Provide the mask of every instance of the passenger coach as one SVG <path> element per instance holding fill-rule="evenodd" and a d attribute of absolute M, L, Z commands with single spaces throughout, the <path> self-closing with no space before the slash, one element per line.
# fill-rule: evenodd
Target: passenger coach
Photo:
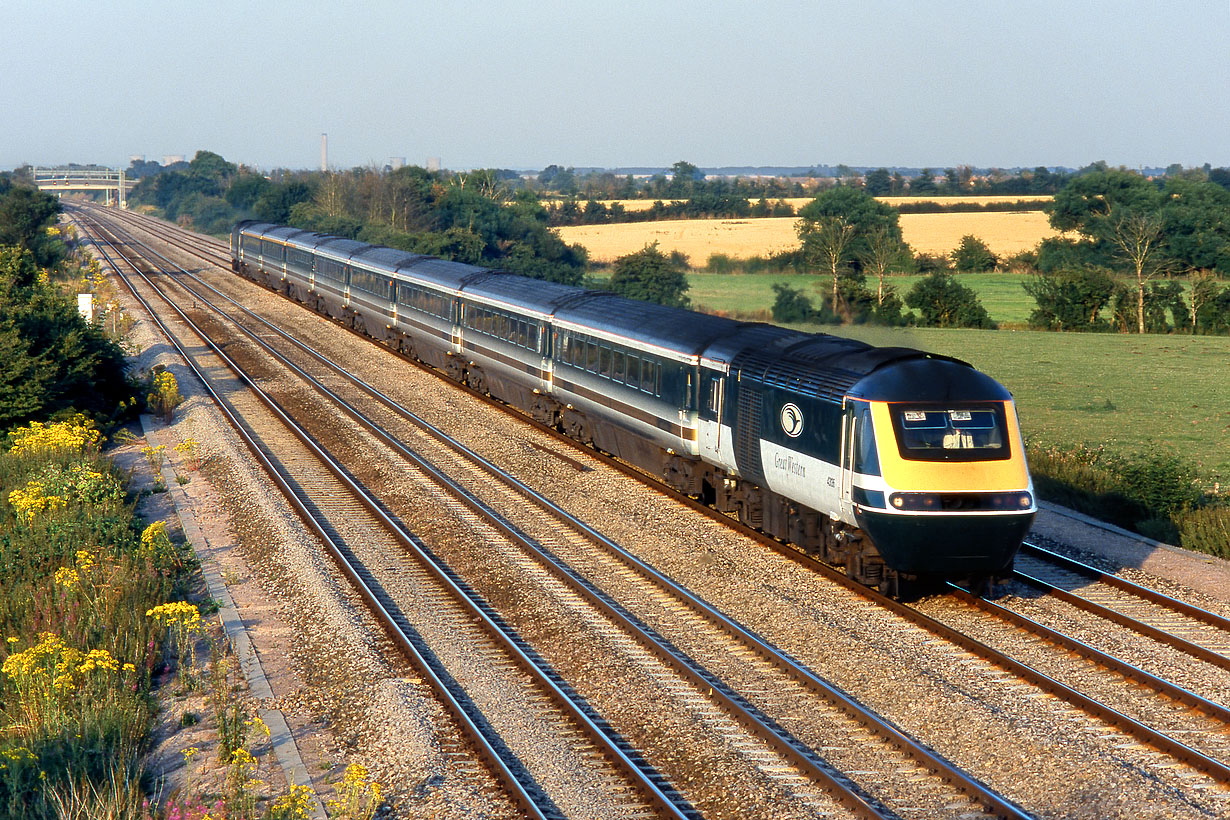
<path fill-rule="evenodd" d="M 848 339 L 710 316 L 266 223 L 237 224 L 231 239 L 233 269 L 521 410 L 577 440 L 611 453 L 752 526 L 843 566 L 852 577 L 893 592 L 902 578 L 927 577 L 982 579 L 1008 571 L 1036 509 L 1013 403 L 1006 389 L 964 362 L 907 348 L 878 348 Z"/>

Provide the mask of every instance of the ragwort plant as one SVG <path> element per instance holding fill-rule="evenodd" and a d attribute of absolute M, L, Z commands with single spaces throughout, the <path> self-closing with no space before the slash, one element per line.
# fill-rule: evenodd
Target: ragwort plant
<path fill-rule="evenodd" d="M 179 391 L 176 378 L 168 371 L 159 367 L 152 373 L 151 390 L 147 396 L 147 404 L 152 412 L 163 417 L 166 424 L 171 421 L 175 408 L 184 401 Z"/>
<path fill-rule="evenodd" d="M 163 531 L 142 541 L 118 472 L 97 453 L 103 437 L 81 416 L 50 424 L 34 423 L 9 432 L 0 459 L 0 675 L 0 815 L 40 820 L 63 817 L 132 817 L 131 807 L 143 805 L 140 764 L 155 707 L 150 692 L 152 674 L 161 664 L 164 627 L 143 613 L 180 595 L 187 563 Z"/>

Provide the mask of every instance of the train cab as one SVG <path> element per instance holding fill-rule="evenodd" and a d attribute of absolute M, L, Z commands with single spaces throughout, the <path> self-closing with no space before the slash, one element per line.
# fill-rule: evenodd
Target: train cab
<path fill-rule="evenodd" d="M 849 515 L 877 546 L 887 563 L 901 572 L 915 574 L 997 573 L 1008 569 L 1037 510 L 1012 397 L 999 383 L 974 369 L 949 359 L 921 358 L 900 362 L 876 371 L 851 388 L 845 400 L 842 477 L 843 494 Z"/>

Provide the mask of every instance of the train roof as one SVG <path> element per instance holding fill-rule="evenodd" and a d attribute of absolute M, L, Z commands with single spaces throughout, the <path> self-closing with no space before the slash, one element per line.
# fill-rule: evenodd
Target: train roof
<path fill-rule="evenodd" d="M 489 268 L 449 261 L 427 256 L 422 256 L 399 269 L 399 273 L 407 277 L 431 284 L 450 291 L 458 291 L 465 285 L 480 278 L 502 274 Z"/>
<path fill-rule="evenodd" d="M 479 300 L 489 300 L 536 314 L 540 318 L 548 317 L 561 305 L 573 303 L 593 293 L 579 288 L 542 280 L 531 279 L 516 275 L 500 275 L 478 279 L 463 286 L 463 295 L 472 296 Z"/>
<path fill-rule="evenodd" d="M 378 270 L 391 274 L 401 267 L 409 265 L 416 259 L 416 255 L 400 250 L 384 246 L 378 245 L 374 246 L 367 246 L 362 250 L 355 252 L 351 258 L 352 264 L 360 264 L 364 267 Z"/>
<path fill-rule="evenodd" d="M 698 356 L 718 337 L 734 330 L 740 323 L 730 319 L 626 298 L 608 293 L 595 293 L 593 297 L 561 305 L 555 312 L 556 323 L 585 332 L 594 331 L 600 334 L 664 349 L 688 356 Z"/>
<path fill-rule="evenodd" d="M 702 363 L 709 367 L 726 372 L 729 364 L 738 354 L 747 349 L 756 349 L 806 338 L 809 334 L 799 331 L 763 323 L 748 323 L 740 326 L 733 332 L 717 339 L 703 352 Z"/>
<path fill-rule="evenodd" d="M 231 232 L 235 234 L 247 234 L 259 237 L 267 231 L 277 227 L 284 227 L 271 223 L 253 219 L 238 222 Z"/>
<path fill-rule="evenodd" d="M 346 262 L 357 253 L 372 246 L 356 240 L 325 236 L 315 247 L 316 253 L 331 257 L 339 261 Z"/>
<path fill-rule="evenodd" d="M 939 359 L 974 372 L 968 365 L 957 360 L 938 357 L 916 349 L 899 347 L 875 347 L 860 341 L 826 334 L 800 334 L 793 336 L 783 334 L 760 345 L 747 347 L 733 357 L 731 364 L 747 375 L 767 385 L 815 396 L 836 402 L 866 381 L 868 394 L 856 394 L 861 398 L 885 400 L 888 395 L 894 396 L 893 400 L 901 400 L 901 391 L 888 378 L 882 381 L 866 380 L 869 375 L 905 361 Z"/>
<path fill-rule="evenodd" d="M 979 401 L 1007 401 L 1012 399 L 1009 391 L 988 375 L 959 360 L 926 354 L 920 356 L 901 359 L 874 370 L 849 388 L 849 395 L 867 400 L 932 403 Z"/>

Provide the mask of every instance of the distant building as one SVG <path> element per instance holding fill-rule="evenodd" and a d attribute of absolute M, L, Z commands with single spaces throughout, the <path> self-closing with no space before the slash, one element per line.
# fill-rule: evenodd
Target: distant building
<path fill-rule="evenodd" d="M 164 167 L 169 166 L 176 163 L 185 161 L 184 155 L 164 155 L 160 164 Z"/>
<path fill-rule="evenodd" d="M 428 157 L 426 161 L 426 167 L 428 171 L 439 172 L 442 166 L 440 157 Z"/>
<path fill-rule="evenodd" d="M 389 166 L 391 170 L 395 171 L 405 166 L 406 162 L 406 157 L 390 157 L 389 162 Z"/>

